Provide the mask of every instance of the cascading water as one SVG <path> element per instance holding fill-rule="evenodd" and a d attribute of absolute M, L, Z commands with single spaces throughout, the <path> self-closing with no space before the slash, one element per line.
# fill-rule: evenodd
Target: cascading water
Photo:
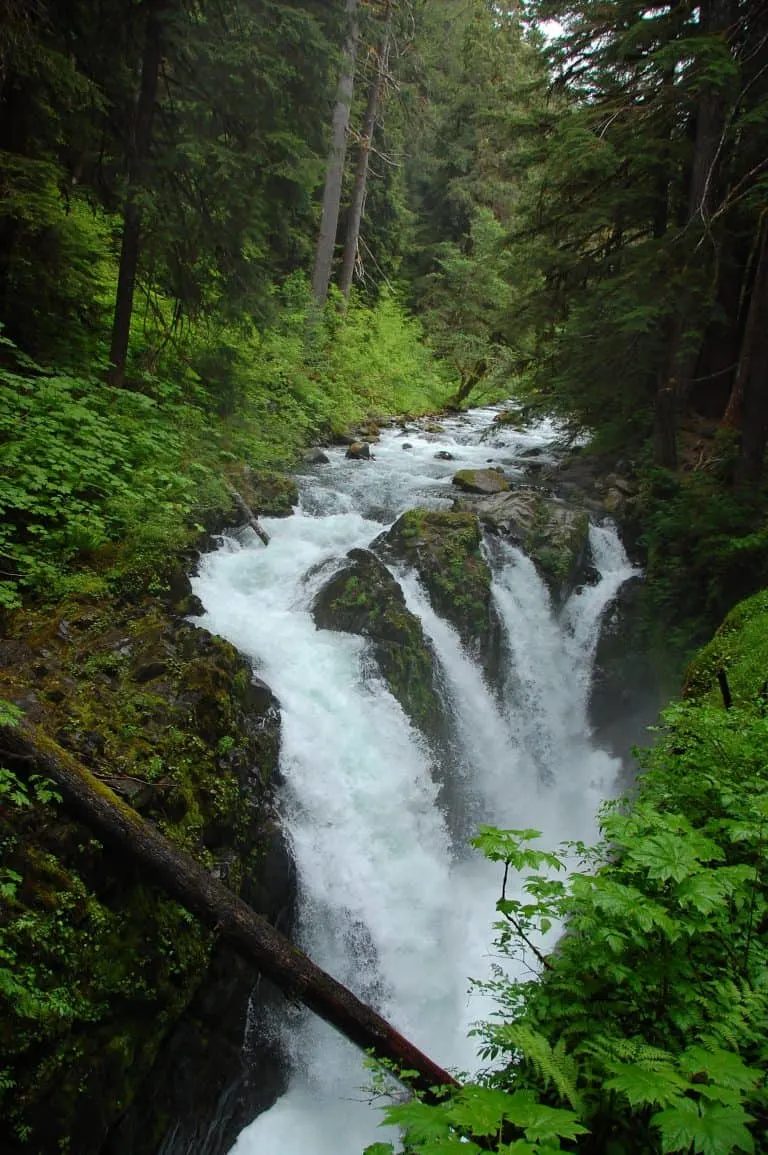
<path fill-rule="evenodd" d="M 499 872 L 457 840 L 455 831 L 480 822 L 541 829 L 546 843 L 593 836 L 596 807 L 612 792 L 619 763 L 591 745 L 586 719 L 589 671 L 602 611 L 632 572 L 613 528 L 593 526 L 590 543 L 600 582 L 573 595 L 556 620 L 536 568 L 520 552 L 502 544 L 493 550 L 495 605 L 504 630 L 505 671 L 502 695 L 493 692 L 449 625 L 437 616 L 414 574 L 397 573 L 409 608 L 420 616 L 438 663 L 459 751 L 447 771 L 378 678 L 362 675 L 366 646 L 360 638 L 316 629 L 308 609 L 328 571 L 318 567 L 372 541 L 403 510 L 412 506 L 445 507 L 456 468 L 485 465 L 489 455 L 511 475 L 522 472 L 526 451 L 544 452 L 554 433 L 547 425 L 526 433 L 494 430 L 491 411 L 477 411 L 467 419 L 449 422 L 439 438 L 415 432 L 386 432 L 372 462 L 350 463 L 334 451 L 331 463 L 301 478 L 302 505 L 290 519 L 266 521 L 272 540 L 267 550 L 255 539 L 229 540 L 205 559 L 194 585 L 207 610 L 202 624 L 230 640 L 252 659 L 281 702 L 283 717 L 281 811 L 294 850 L 299 880 L 299 943 L 314 960 L 367 1000 L 440 1064 L 465 1071 L 477 1066 L 476 1052 L 466 1030 L 490 1010 L 481 997 L 468 995 L 469 978 L 485 978 Z M 358 1051 L 313 1016 L 292 1009 L 282 1029 L 294 1072 L 288 1092 L 240 1136 L 235 1155 L 359 1155 L 365 1145 L 382 1138 L 378 1116 L 359 1089 L 367 1082 Z M 464 826 L 439 809 L 437 781 L 448 772 L 455 777 L 445 797 L 462 810 Z"/>

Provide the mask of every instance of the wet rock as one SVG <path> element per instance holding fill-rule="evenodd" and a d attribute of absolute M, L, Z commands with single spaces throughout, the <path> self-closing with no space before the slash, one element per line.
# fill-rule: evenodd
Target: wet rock
<path fill-rule="evenodd" d="M 132 676 L 134 681 L 141 684 L 151 681 L 160 677 L 166 672 L 167 666 L 166 662 L 162 660 L 153 660 L 140 665 L 134 669 Z"/>
<path fill-rule="evenodd" d="M 435 454 L 435 458 L 441 460 L 451 461 L 455 459 L 454 455 L 450 452 L 445 450 L 440 450 Z"/>
<path fill-rule="evenodd" d="M 390 530 L 375 540 L 371 548 L 386 561 L 406 564 L 416 569 L 436 610 L 455 626 L 464 644 L 480 656 L 489 672 L 494 671 L 498 662 L 499 630 L 492 608 L 490 570 L 481 550 L 482 533 L 476 515 L 468 512 L 439 512 L 416 509 L 403 514 Z"/>
<path fill-rule="evenodd" d="M 497 413 L 494 418 L 494 424 L 510 427 L 518 431 L 525 431 L 525 425 L 520 412 L 516 410 L 506 409 Z"/>
<path fill-rule="evenodd" d="M 256 516 L 273 517 L 287 517 L 291 515 L 294 507 L 298 502 L 298 485 L 293 477 L 276 471 L 264 470 L 256 470 L 246 466 L 238 477 L 233 478 L 233 485 Z M 235 525 L 240 520 L 236 518 Z"/>
<path fill-rule="evenodd" d="M 317 447 L 310 450 L 304 455 L 304 462 L 308 464 L 326 464 L 330 463 L 330 459 L 326 453 L 321 448 Z"/>
<path fill-rule="evenodd" d="M 386 567 L 374 554 L 366 550 L 354 549 L 347 556 L 348 564 L 331 578 L 316 596 L 312 609 L 313 618 L 317 627 L 355 634 L 369 639 L 374 659 L 391 692 L 415 724 L 428 735 L 436 733 L 440 726 L 440 709 L 434 693 L 435 675 L 432 655 L 418 618 L 407 609 L 402 591 Z"/>
<path fill-rule="evenodd" d="M 408 442 L 404 442 L 402 445 L 402 449 L 405 450 L 410 450 L 414 449 L 412 444 Z"/>
<path fill-rule="evenodd" d="M 510 489 L 510 484 L 503 475 L 491 469 L 474 470 L 468 469 L 457 472 L 452 479 L 453 484 L 458 488 L 466 492 L 484 495 L 500 493 Z"/>
<path fill-rule="evenodd" d="M 595 654 L 589 704 L 589 719 L 596 741 L 629 764 L 633 746 L 648 744 L 647 726 L 653 722 L 672 688 L 674 677 L 666 676 L 655 652 L 652 641 L 653 630 L 646 605 L 644 580 L 639 576 L 625 582 L 603 616 Z"/>
<path fill-rule="evenodd" d="M 556 602 L 560 605 L 577 586 L 594 580 L 589 547 L 589 514 L 585 511 L 568 505 L 531 488 L 520 487 L 508 492 L 486 495 L 467 495 L 456 498 L 454 508 L 473 512 L 490 530 L 507 536 L 524 550 L 534 563 Z"/>
<path fill-rule="evenodd" d="M 349 445 L 345 455 L 347 459 L 358 460 L 368 460 L 372 457 L 370 446 L 367 442 L 356 441 Z"/>

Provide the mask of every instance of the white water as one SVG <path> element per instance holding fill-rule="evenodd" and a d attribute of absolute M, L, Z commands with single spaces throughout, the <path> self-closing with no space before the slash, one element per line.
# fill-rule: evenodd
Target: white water
<path fill-rule="evenodd" d="M 501 699 L 491 692 L 450 626 L 435 614 L 414 575 L 398 574 L 410 609 L 419 614 L 438 658 L 454 721 L 455 743 L 449 759 L 441 766 L 380 681 L 363 674 L 365 652 L 363 640 L 316 629 L 309 614 L 312 599 L 329 572 L 314 569 L 372 541 L 405 507 L 446 505 L 455 469 L 494 462 L 514 474 L 526 449 L 547 447 L 555 431 L 545 426 L 525 434 L 488 429 L 492 412 L 478 411 L 468 419 L 448 422 L 444 434 L 386 432 L 372 462 L 350 463 L 336 450 L 330 463 L 303 476 L 301 508 L 291 518 L 265 522 L 273 540 L 266 550 L 254 536 L 227 542 L 205 559 L 194 585 L 207 610 L 203 625 L 228 638 L 250 657 L 280 700 L 283 720 L 281 810 L 296 858 L 300 891 L 299 942 L 314 960 L 377 1007 L 407 1036 L 445 1067 L 471 1071 L 478 1063 L 466 1029 L 490 1010 L 478 996 L 468 997 L 469 978 L 486 978 L 500 872 L 456 840 L 456 813 L 448 823 L 438 805 L 438 780 L 465 825 L 486 823 L 542 829 L 546 847 L 565 839 L 591 839 L 596 808 L 613 790 L 619 764 L 591 744 L 585 720 L 589 673 L 601 613 L 631 570 L 613 529 L 592 528 L 592 551 L 601 582 L 573 596 L 557 622 L 533 565 L 510 546 L 496 549 L 494 595 L 506 641 L 506 685 Z M 311 1015 L 293 1010 L 282 1030 L 295 1067 L 288 1093 L 241 1134 L 232 1155 L 360 1155 L 365 1145 L 384 1137 L 360 1087 L 369 1082 L 357 1051 Z M 454 453 L 452 462 L 435 460 L 437 449 Z"/>

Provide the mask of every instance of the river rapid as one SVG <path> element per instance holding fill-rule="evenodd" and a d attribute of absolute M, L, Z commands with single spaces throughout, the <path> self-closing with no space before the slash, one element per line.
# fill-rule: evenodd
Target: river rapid
<path fill-rule="evenodd" d="M 597 807 L 618 789 L 621 766 L 591 740 L 587 711 L 593 657 L 603 613 L 633 571 L 612 525 L 594 525 L 589 535 L 598 582 L 575 592 L 557 615 L 532 563 L 518 550 L 497 540 L 487 554 L 494 573 L 493 598 L 503 629 L 502 685 L 491 688 L 452 627 L 435 613 L 415 574 L 395 571 L 410 610 L 419 616 L 438 660 L 443 695 L 453 721 L 450 757 L 439 757 L 410 723 L 373 668 L 363 639 L 315 628 L 309 609 L 333 562 L 355 547 L 366 547 L 408 507 L 450 508 L 455 470 L 501 464 L 509 477 L 525 481 L 526 454 L 535 449 L 546 462 L 557 430 L 546 423 L 523 432 L 492 424 L 494 409 L 445 420 L 440 434 L 394 428 L 384 431 L 371 461 L 347 461 L 342 450 L 329 450 L 330 464 L 308 467 L 299 477 L 300 503 L 291 518 L 264 521 L 272 540 L 267 548 L 248 530 L 204 558 L 193 587 L 207 610 L 200 624 L 227 638 L 249 657 L 281 702 L 283 724 L 279 807 L 297 866 L 299 897 L 297 941 L 313 960 L 367 1000 L 440 1065 L 470 1074 L 480 1065 L 469 1027 L 493 1011 L 485 996 L 470 991 L 470 980 L 487 978 L 494 963 L 491 927 L 501 883 L 500 870 L 467 847 L 467 836 L 481 823 L 543 831 L 542 848 L 566 839 L 593 840 Z M 388 1138 L 362 1088 L 370 1081 L 358 1051 L 302 1009 L 287 1008 L 279 1021 L 258 1026 L 279 1033 L 293 1069 L 287 1092 L 239 1136 L 232 1155 L 360 1155 L 367 1144 Z"/>

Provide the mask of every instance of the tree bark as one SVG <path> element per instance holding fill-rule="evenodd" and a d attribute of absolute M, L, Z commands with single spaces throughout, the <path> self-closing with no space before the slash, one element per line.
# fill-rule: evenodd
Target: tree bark
<path fill-rule="evenodd" d="M 435 1087 L 458 1088 L 457 1081 L 414 1046 L 377 1013 L 319 967 L 194 860 L 180 850 L 48 737 L 28 725 L 18 728 L 1 728 L 0 735 L 3 756 L 56 782 L 66 805 L 110 846 L 140 866 L 162 888 L 230 944 L 283 991 L 286 996 L 299 1001 L 323 1018 L 353 1043 L 401 1069 L 416 1073 L 407 1079 L 408 1085 L 436 1101 Z"/>
<path fill-rule="evenodd" d="M 656 464 L 675 469 L 677 456 L 675 445 L 677 410 L 689 397 L 701 352 L 706 326 L 706 310 L 714 301 L 716 286 L 706 266 L 699 275 L 712 283 L 705 299 L 696 302 L 690 290 L 684 289 L 670 327 L 670 335 L 667 345 L 667 372 L 660 382 L 656 402 L 654 441 L 654 459 Z M 691 228 L 700 217 L 702 229 L 709 230 L 721 159 L 722 135 L 727 121 L 727 98 L 721 86 L 711 82 L 702 84 L 696 105 L 694 147 L 688 187 L 686 226 Z M 726 37 L 732 16 L 732 0 L 704 0 L 701 6 L 700 24 L 702 35 Z M 711 249 L 716 240 L 711 236 L 704 262 L 712 261 Z M 694 258 L 688 258 L 682 273 L 689 275 Z"/>
<path fill-rule="evenodd" d="M 122 386 L 124 382 L 136 278 L 140 253 L 142 216 L 140 197 L 146 174 L 146 165 L 150 153 L 162 53 L 160 12 L 167 0 L 147 0 L 145 37 L 140 88 L 135 118 L 133 138 L 128 157 L 128 188 L 124 212 L 124 219 L 114 316 L 109 357 L 111 366 L 108 372 L 108 381 L 115 386 Z"/>
<path fill-rule="evenodd" d="M 768 316 L 768 210 L 764 210 L 760 224 L 755 272 L 738 367 L 727 413 L 737 420 L 741 433 L 740 452 L 736 468 L 736 482 L 741 485 L 756 485 L 762 480 L 766 447 L 768 440 L 768 326 L 765 321 Z"/>
<path fill-rule="evenodd" d="M 371 149 L 378 113 L 385 74 L 388 67 L 394 8 L 392 0 L 388 0 L 381 47 L 377 57 L 375 71 L 369 90 L 368 100 L 361 133 L 352 199 L 349 211 L 340 284 L 341 290 L 345 298 L 349 298 L 353 280 L 362 217 L 366 191 Z"/>
<path fill-rule="evenodd" d="M 345 7 L 348 23 L 348 32 L 343 52 L 341 70 L 331 132 L 331 146 L 327 166 L 322 215 L 312 284 L 315 301 L 319 305 L 323 305 L 328 295 L 337 232 L 347 143 L 347 134 L 354 87 L 354 76 L 358 39 L 358 0 L 346 0 Z"/>

